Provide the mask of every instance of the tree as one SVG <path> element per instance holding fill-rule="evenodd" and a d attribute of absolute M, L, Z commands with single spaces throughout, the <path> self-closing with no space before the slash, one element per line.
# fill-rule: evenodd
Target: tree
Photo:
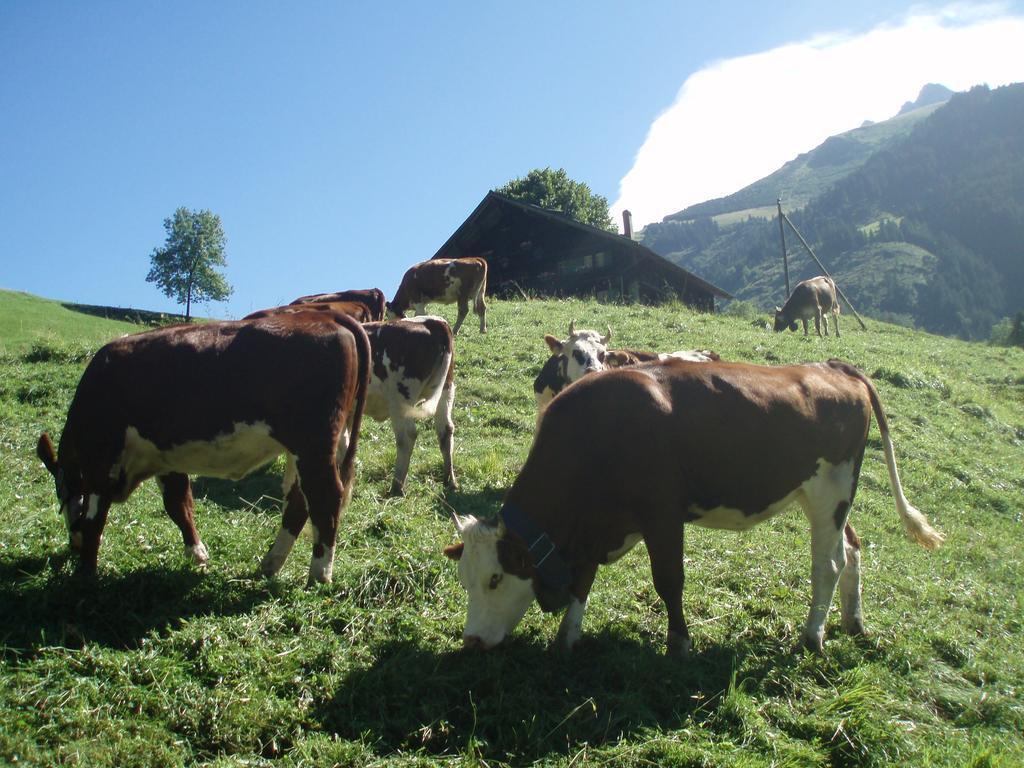
<path fill-rule="evenodd" d="M 154 249 L 151 255 L 151 268 L 146 278 L 147 282 L 155 282 L 165 295 L 176 299 L 177 303 L 186 305 L 186 322 L 190 319 L 192 302 L 224 301 L 234 290 L 216 268 L 226 266 L 225 237 L 219 217 L 207 210 L 193 211 L 179 206 L 173 217 L 164 220 L 167 239 L 163 247 Z"/>
<path fill-rule="evenodd" d="M 609 214 L 609 204 L 605 197 L 594 194 L 586 184 L 572 180 L 563 168 L 556 171 L 549 168 L 531 170 L 524 178 L 514 179 L 495 191 L 513 199 L 537 205 L 544 208 L 557 210 L 578 221 L 612 232 L 618 231 Z"/>

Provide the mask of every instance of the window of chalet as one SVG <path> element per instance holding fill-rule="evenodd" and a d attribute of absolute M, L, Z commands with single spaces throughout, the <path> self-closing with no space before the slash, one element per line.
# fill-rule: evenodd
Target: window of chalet
<path fill-rule="evenodd" d="M 599 252 L 595 254 L 587 254 L 561 260 L 557 263 L 559 274 L 573 274 L 604 268 L 608 263 L 607 253 L 603 252 Z"/>

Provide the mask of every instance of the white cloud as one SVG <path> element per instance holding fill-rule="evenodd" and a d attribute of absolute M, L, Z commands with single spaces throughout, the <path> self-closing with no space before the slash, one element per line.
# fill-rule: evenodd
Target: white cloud
<path fill-rule="evenodd" d="M 914 12 L 903 19 L 858 35 L 833 33 L 748 56 L 716 62 L 690 76 L 679 91 L 675 103 L 654 121 L 629 173 L 620 181 L 619 197 L 611 207 L 614 220 L 621 221 L 621 210 L 631 210 L 636 228 L 699 202 L 728 195 L 767 175 L 830 136 L 860 126 L 865 120 L 882 121 L 896 114 L 904 102 L 915 99 L 922 85 L 939 82 L 957 92 L 983 83 L 993 87 L 1024 80 L 1024 17 L 1011 15 L 1001 6 L 953 5 L 937 10 Z"/>

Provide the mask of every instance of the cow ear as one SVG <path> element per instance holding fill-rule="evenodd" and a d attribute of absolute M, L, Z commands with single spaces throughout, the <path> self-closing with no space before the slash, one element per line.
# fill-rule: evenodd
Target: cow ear
<path fill-rule="evenodd" d="M 52 442 L 47 433 L 43 432 L 41 435 L 37 444 L 36 455 L 43 463 L 48 471 L 56 477 L 59 466 Z"/>
<path fill-rule="evenodd" d="M 553 354 L 559 354 L 562 350 L 562 342 L 550 334 L 546 334 L 544 338 L 547 345 Z"/>
<path fill-rule="evenodd" d="M 449 558 L 456 561 L 461 559 L 464 549 L 464 543 L 460 541 L 454 544 L 448 546 L 443 549 L 443 554 Z"/>
<path fill-rule="evenodd" d="M 610 341 L 612 337 L 612 330 L 610 326 L 611 325 L 607 325 L 607 335 L 601 338 L 601 343 L 606 346 Z"/>

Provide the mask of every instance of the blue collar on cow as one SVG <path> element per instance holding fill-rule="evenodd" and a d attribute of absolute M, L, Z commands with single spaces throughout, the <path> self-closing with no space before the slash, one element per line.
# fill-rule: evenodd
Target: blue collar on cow
<path fill-rule="evenodd" d="M 567 606 L 571 598 L 569 588 L 572 578 L 572 570 L 546 532 L 538 526 L 516 504 L 506 503 L 502 508 L 499 514 L 507 529 L 514 532 L 524 540 L 533 559 L 537 577 L 535 584 L 538 602 L 543 612 L 556 612 Z"/>

